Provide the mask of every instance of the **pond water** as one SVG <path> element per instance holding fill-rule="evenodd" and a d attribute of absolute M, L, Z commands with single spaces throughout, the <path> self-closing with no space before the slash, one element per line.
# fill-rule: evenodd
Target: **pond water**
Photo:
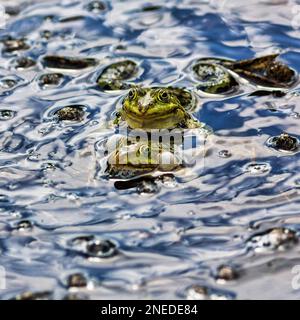
<path fill-rule="evenodd" d="M 122 58 L 136 61 L 141 71 L 136 82 L 145 86 L 179 86 L 191 88 L 190 66 L 197 58 L 216 57 L 238 60 L 280 52 L 280 59 L 296 71 L 300 71 L 300 2 L 295 0 L 229 1 L 172 0 L 160 1 L 116 0 L 108 2 L 64 0 L 58 1 L 1 1 L 6 8 L 5 22 L 0 32 L 1 48 L 0 65 L 0 264 L 5 275 L 5 287 L 0 290 L 0 299 L 9 299 L 28 291 L 38 293 L 44 298 L 115 299 L 273 299 L 298 298 L 300 293 L 293 271 L 300 262 L 298 239 L 300 228 L 299 202 L 300 166 L 299 152 L 284 153 L 268 146 L 267 140 L 284 132 L 300 138 L 300 98 L 297 84 L 284 95 L 249 95 L 256 89 L 246 82 L 240 91 L 229 96 L 206 95 L 199 93 L 194 116 L 212 128 L 213 134 L 206 154 L 201 163 L 202 169 L 165 175 L 154 183 L 150 178 L 134 184 L 100 176 L 94 149 L 102 138 L 114 134 L 113 130 L 103 128 L 119 107 L 127 90 L 104 92 L 97 88 L 96 79 L 105 66 Z M 97 59 L 96 65 L 76 70 L 55 70 L 42 63 L 45 55 L 75 56 Z M 81 105 L 85 113 L 83 120 L 78 122 L 58 122 L 52 117 L 57 109 L 70 105 Z M 7 50 L 3 42 L 8 36 L 27 39 L 23 50 Z M 50 72 L 59 72 L 63 75 L 55 86 L 46 86 L 40 77 Z M 82 283 L 72 285 L 75 275 Z M 282 246 L 277 243 L 278 237 L 284 238 Z"/>

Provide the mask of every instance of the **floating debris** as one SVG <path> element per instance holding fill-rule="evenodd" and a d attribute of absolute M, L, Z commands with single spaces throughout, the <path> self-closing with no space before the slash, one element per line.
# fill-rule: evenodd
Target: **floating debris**
<path fill-rule="evenodd" d="M 49 40 L 52 36 L 54 34 L 49 30 L 44 30 L 40 32 L 40 36 L 45 39 Z"/>
<path fill-rule="evenodd" d="M 224 158 L 228 158 L 232 156 L 232 155 L 229 150 L 222 150 L 220 151 L 219 151 L 218 155 L 220 156 L 218 157 Z"/>
<path fill-rule="evenodd" d="M 136 76 L 138 72 L 138 68 L 137 64 L 133 61 L 129 60 L 123 60 L 125 61 L 120 61 L 112 64 L 103 69 L 102 73 L 99 76 L 97 80 L 98 86 L 103 90 L 122 90 L 130 88 L 129 84 L 122 82 L 126 80 L 132 79 Z"/>
<path fill-rule="evenodd" d="M 92 1 L 87 4 L 86 7 L 87 10 L 94 13 L 98 13 L 102 11 L 106 10 L 106 6 L 104 2 L 97 0 L 93 1 Z"/>
<path fill-rule="evenodd" d="M 256 175 L 261 174 L 269 173 L 270 172 L 272 168 L 271 168 L 270 164 L 266 163 L 259 163 L 253 162 L 255 163 L 249 163 L 244 166 L 243 171 L 252 174 Z"/>
<path fill-rule="evenodd" d="M 239 86 L 237 82 L 229 72 L 223 67 L 216 64 L 211 64 L 202 62 L 198 62 L 198 63 L 194 65 L 192 69 L 198 82 L 197 89 L 207 93 L 214 94 L 222 94 L 229 93 L 237 91 Z"/>
<path fill-rule="evenodd" d="M 5 6 L 5 13 L 11 16 L 16 16 L 20 13 L 22 8 L 21 7 L 20 5 L 16 5 L 14 6 Z"/>
<path fill-rule="evenodd" d="M 77 287 L 86 287 L 88 282 L 88 281 L 84 274 L 80 273 L 75 273 L 73 274 L 72 274 L 67 277 L 66 284 L 68 288 Z"/>
<path fill-rule="evenodd" d="M 45 291 L 35 292 L 27 291 L 11 299 L 12 300 L 51 300 L 53 297 L 53 292 L 51 291 Z"/>
<path fill-rule="evenodd" d="M 22 38 L 18 39 L 9 38 L 2 41 L 3 45 L 4 45 L 3 52 L 7 52 L 10 53 L 15 51 L 26 50 L 30 48 L 29 44 L 28 44 L 26 39 Z"/>
<path fill-rule="evenodd" d="M 19 231 L 28 231 L 32 229 L 33 227 L 33 223 L 31 221 L 27 220 L 22 220 L 17 223 L 15 228 Z"/>
<path fill-rule="evenodd" d="M 216 280 L 221 283 L 222 283 L 234 280 L 238 278 L 239 277 L 239 273 L 237 271 L 233 266 L 227 265 L 222 265 L 217 269 Z"/>
<path fill-rule="evenodd" d="M 298 243 L 298 237 L 295 231 L 287 228 L 280 227 L 278 228 L 270 229 L 260 233 L 251 236 L 247 242 L 247 246 L 253 250 L 257 252 L 264 252 L 278 250 L 284 250 L 288 249 L 292 247 Z"/>
<path fill-rule="evenodd" d="M 32 67 L 36 65 L 36 61 L 28 57 L 21 57 L 14 60 L 14 67 L 17 69 L 26 69 Z"/>
<path fill-rule="evenodd" d="M 17 81 L 15 79 L 9 78 L 4 78 L 0 79 L 0 87 L 5 90 L 7 89 L 11 89 L 17 85 Z"/>
<path fill-rule="evenodd" d="M 53 114 L 57 116 L 59 121 L 78 121 L 76 122 L 83 120 L 84 114 L 85 114 L 84 110 L 84 106 L 78 105 L 74 105 L 70 106 L 67 106 L 60 109 Z"/>
<path fill-rule="evenodd" d="M 144 12 L 155 11 L 161 10 L 162 8 L 163 7 L 159 5 L 155 5 L 147 4 L 143 6 L 141 10 Z"/>
<path fill-rule="evenodd" d="M 267 142 L 267 145 L 279 151 L 286 152 L 291 152 L 297 150 L 299 146 L 299 141 L 297 138 L 290 135 L 286 133 L 282 133 L 281 135 L 269 138 Z"/>
<path fill-rule="evenodd" d="M 108 258 L 114 256 L 117 252 L 117 248 L 116 244 L 109 240 L 93 240 L 86 244 L 86 253 L 91 257 L 104 258 Z"/>
<path fill-rule="evenodd" d="M 264 86 L 283 88 L 287 88 L 293 85 L 298 79 L 296 72 L 281 62 L 275 61 L 279 54 L 274 54 L 265 56 L 252 59 L 244 60 L 234 62 L 224 61 L 220 63 L 224 66 L 232 70 L 241 76 L 256 84 Z"/>
<path fill-rule="evenodd" d="M 286 91 L 278 90 L 257 90 L 252 93 L 249 94 L 249 96 L 255 96 L 257 97 L 268 96 L 272 95 L 275 98 L 280 98 L 286 96 L 287 92 Z"/>
<path fill-rule="evenodd" d="M 70 247 L 77 252 L 81 253 L 85 256 L 89 258 L 109 258 L 114 256 L 118 253 L 117 244 L 112 241 L 108 239 L 98 239 L 92 235 L 88 235 L 86 236 L 82 236 L 72 239 L 69 242 Z"/>
<path fill-rule="evenodd" d="M 69 57 L 57 56 L 46 56 L 44 57 L 43 58 L 43 64 L 45 67 L 57 69 L 66 69 L 79 70 L 94 66 L 98 63 L 96 59 L 90 58 Z"/>
<path fill-rule="evenodd" d="M 16 113 L 15 111 L 4 109 L 5 110 L 0 110 L 0 121 L 6 121 L 11 119 L 15 117 Z"/>
<path fill-rule="evenodd" d="M 3 79 L 5 80 L 1 80 L 1 87 L 5 89 L 9 89 L 15 86 L 16 85 L 16 81 L 12 79 Z"/>
<path fill-rule="evenodd" d="M 234 298 L 231 294 L 216 290 L 215 289 L 204 286 L 196 285 L 194 285 L 188 289 L 187 294 L 187 300 L 230 300 Z"/>
<path fill-rule="evenodd" d="M 61 84 L 63 79 L 64 79 L 64 75 L 60 73 L 50 73 L 46 74 L 43 74 L 39 79 L 39 85 L 43 87 L 53 86 L 57 86 Z"/>

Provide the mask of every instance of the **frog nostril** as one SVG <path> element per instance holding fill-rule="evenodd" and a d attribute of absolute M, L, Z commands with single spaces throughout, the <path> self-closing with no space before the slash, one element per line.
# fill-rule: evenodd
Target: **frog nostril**
<path fill-rule="evenodd" d="M 142 112 L 143 108 L 144 107 L 140 104 L 138 104 L 138 108 L 139 112 Z"/>

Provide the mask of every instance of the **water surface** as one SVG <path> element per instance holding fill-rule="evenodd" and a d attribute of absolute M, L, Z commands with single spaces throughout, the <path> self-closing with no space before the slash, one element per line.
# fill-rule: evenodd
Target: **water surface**
<path fill-rule="evenodd" d="M 109 120 L 126 92 L 106 93 L 95 89 L 96 77 L 108 63 L 124 58 L 136 61 L 142 70 L 136 82 L 147 86 L 172 85 L 192 87 L 189 66 L 197 58 L 214 56 L 232 59 L 242 59 L 273 53 L 281 53 L 281 60 L 299 72 L 300 44 L 300 3 L 294 0 L 236 1 L 201 1 L 197 0 L 143 1 L 133 0 L 104 2 L 105 10 L 91 10 L 90 1 L 10 1 L 6 27 L 0 31 L 0 37 L 26 37 L 31 48 L 10 53 L 3 50 L 0 56 L 0 109 L 13 111 L 10 116 L 0 120 L 0 263 L 6 270 L 6 290 L 0 290 L 0 298 L 8 299 L 25 291 L 52 291 L 54 299 L 62 299 L 68 292 L 64 281 L 69 274 L 81 272 L 88 278 L 90 285 L 77 291 L 89 299 L 170 299 L 187 298 L 190 286 L 203 285 L 220 297 L 231 299 L 298 298 L 300 293 L 292 288 L 292 267 L 300 263 L 298 244 L 286 250 L 271 249 L 259 250 L 248 242 L 252 236 L 276 227 L 285 227 L 300 233 L 299 207 L 300 165 L 299 153 L 283 154 L 266 146 L 266 140 L 285 131 L 299 138 L 299 95 L 297 86 L 281 99 L 270 95 L 261 97 L 249 96 L 254 87 L 246 84 L 237 95 L 226 97 L 209 97 L 200 94 L 195 116 L 213 129 L 214 136 L 205 160 L 205 169 L 191 180 L 181 176 L 169 177 L 157 184 L 152 193 L 142 193 L 135 187 L 128 189 L 116 188 L 116 181 L 97 176 L 97 166 L 90 148 L 94 148 L 93 132 Z M 47 54 L 90 57 L 99 60 L 97 66 L 75 71 L 63 70 L 64 79 L 56 88 L 42 87 L 38 78 L 51 70 L 43 66 L 42 57 Z M 93 236 L 97 239 L 110 239 L 117 247 L 117 252 L 111 257 L 90 260 L 71 240 L 81 236 Z M 73 104 L 85 106 L 86 116 L 79 124 L 53 122 L 53 114 L 58 108 Z M 224 283 L 216 281 L 216 268 L 230 263 L 240 270 L 240 278 Z M 37 65 L 24 69 L 16 69 L 16 58 L 23 56 L 33 59 Z M 34 226 L 26 230 L 18 230 L 17 223 L 28 219 Z M 98 139 L 113 133 L 102 131 Z M 222 156 L 224 149 L 229 151 L 229 157 Z M 252 163 L 260 164 L 253 169 Z M 7 1 L 0 2 L 8 7 Z"/>

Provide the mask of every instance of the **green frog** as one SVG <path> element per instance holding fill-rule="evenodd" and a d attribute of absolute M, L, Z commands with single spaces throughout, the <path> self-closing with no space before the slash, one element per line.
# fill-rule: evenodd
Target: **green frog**
<path fill-rule="evenodd" d="M 108 154 L 106 172 L 108 172 L 110 177 L 129 178 L 150 173 L 154 171 L 166 172 L 176 170 L 185 166 L 183 142 L 184 142 L 184 129 L 196 129 L 197 135 L 205 135 L 211 132 L 207 129 L 204 124 L 193 118 L 189 111 L 194 107 L 195 103 L 194 98 L 190 92 L 181 88 L 140 88 L 136 87 L 131 89 L 124 99 L 122 107 L 115 120 L 115 124 L 119 124 L 122 122 L 129 127 L 129 135 L 125 136 L 120 136 L 116 145 L 112 152 Z M 132 131 L 141 132 L 139 139 L 136 136 L 130 137 Z M 170 129 L 164 131 L 163 135 L 159 129 Z M 160 139 L 160 133 L 164 136 Z"/>
<path fill-rule="evenodd" d="M 144 88 L 136 87 L 131 89 L 123 100 L 122 109 L 118 112 L 114 124 L 120 124 L 123 120 L 131 129 L 162 129 L 183 128 L 198 128 L 203 126 L 197 119 L 196 121 L 188 111 L 194 105 L 194 99 L 191 93 L 184 89 L 167 87 L 169 88 L 160 88 L 156 87 L 150 88 Z"/>

